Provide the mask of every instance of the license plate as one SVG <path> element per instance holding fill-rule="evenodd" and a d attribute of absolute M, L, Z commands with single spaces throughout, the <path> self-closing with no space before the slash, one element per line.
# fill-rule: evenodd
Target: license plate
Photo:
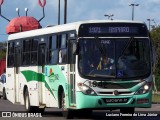
<path fill-rule="evenodd" d="M 105 98 L 103 99 L 105 103 L 127 103 L 128 102 L 128 98 Z"/>

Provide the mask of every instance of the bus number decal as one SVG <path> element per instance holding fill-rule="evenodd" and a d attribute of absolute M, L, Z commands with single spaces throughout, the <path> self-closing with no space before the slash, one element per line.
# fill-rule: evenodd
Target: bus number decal
<path fill-rule="evenodd" d="M 89 33 L 101 33 L 101 31 L 100 27 L 89 27 Z"/>

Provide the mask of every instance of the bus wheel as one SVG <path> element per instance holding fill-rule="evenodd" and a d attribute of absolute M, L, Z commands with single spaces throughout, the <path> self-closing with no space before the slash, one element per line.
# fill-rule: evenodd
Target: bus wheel
<path fill-rule="evenodd" d="M 66 102 L 65 97 L 65 93 L 63 92 L 61 96 L 61 105 L 63 117 L 65 117 L 67 119 L 72 119 L 73 117 L 72 113 L 73 115 L 72 111 L 73 113 L 73 111 L 69 109 L 66 108 Z"/>
<path fill-rule="evenodd" d="M 131 116 L 123 116 L 125 117 L 121 116 L 124 118 L 131 119 L 133 117 L 134 111 L 134 107 L 123 107 L 125 108 L 120 108 L 120 113 L 125 114 L 131 114 Z"/>
<path fill-rule="evenodd" d="M 7 100 L 6 93 L 5 89 L 3 89 L 3 99 L 6 100 Z"/>
<path fill-rule="evenodd" d="M 29 112 L 34 112 L 34 111 L 36 107 L 34 107 L 30 105 L 29 94 L 28 90 L 26 89 L 24 97 L 25 107 L 26 111 Z"/>

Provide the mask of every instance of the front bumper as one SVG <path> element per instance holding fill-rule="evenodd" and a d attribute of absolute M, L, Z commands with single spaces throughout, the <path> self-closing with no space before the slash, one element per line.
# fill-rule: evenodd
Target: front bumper
<path fill-rule="evenodd" d="M 93 109 L 112 108 L 114 109 L 124 107 L 134 107 L 145 108 L 149 108 L 151 107 L 152 99 L 152 93 L 150 90 L 148 93 L 139 95 L 121 96 L 123 95 L 116 96 L 112 95 L 108 96 L 94 96 L 86 95 L 81 92 L 77 92 L 76 97 L 76 103 L 77 103 L 76 105 L 77 109 L 84 109 L 88 108 Z M 111 99 L 117 98 L 115 99 L 120 98 L 124 98 L 122 99 L 126 98 L 127 100 L 127 102 L 123 103 L 107 103 L 103 100 L 106 98 L 113 98 Z M 141 103 L 138 103 L 139 100 L 147 100 L 147 103 L 146 101 Z"/>

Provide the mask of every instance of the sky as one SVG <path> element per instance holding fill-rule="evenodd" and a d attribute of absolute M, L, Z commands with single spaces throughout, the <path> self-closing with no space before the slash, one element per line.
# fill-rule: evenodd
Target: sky
<path fill-rule="evenodd" d="M 151 21 L 151 25 L 159 25 L 160 23 L 160 0 L 66 0 L 68 1 L 67 10 L 67 23 L 76 22 L 76 21 L 95 20 L 102 20 L 109 19 L 103 15 L 107 14 L 111 14 L 115 15 L 111 18 L 118 20 L 131 20 L 132 18 L 132 7 L 128 5 L 130 3 L 139 4 L 139 6 L 134 7 L 134 20 L 143 21 L 148 25 L 148 23 L 147 19 L 154 19 L 154 21 Z M 37 0 L 4 0 L 4 1 L 1 7 L 1 11 L 2 15 L 11 20 L 16 17 L 18 16 L 16 10 L 16 8 L 20 8 L 19 9 L 20 16 L 25 16 L 25 12 L 24 9 L 26 8 L 30 9 L 28 11 L 28 16 L 32 16 L 36 18 L 38 21 L 42 16 L 42 9 L 39 5 Z M 58 23 L 58 0 L 46 0 L 45 13 L 45 18 L 39 23 L 43 26 L 41 27 L 45 27 L 48 25 L 57 25 Z M 6 27 L 9 22 L 4 19 L 0 16 L 0 41 L 6 41 L 8 36 L 6 33 Z M 64 14 L 64 8 L 63 10 L 64 4 L 64 0 L 61 0 L 61 24 L 63 24 Z"/>

